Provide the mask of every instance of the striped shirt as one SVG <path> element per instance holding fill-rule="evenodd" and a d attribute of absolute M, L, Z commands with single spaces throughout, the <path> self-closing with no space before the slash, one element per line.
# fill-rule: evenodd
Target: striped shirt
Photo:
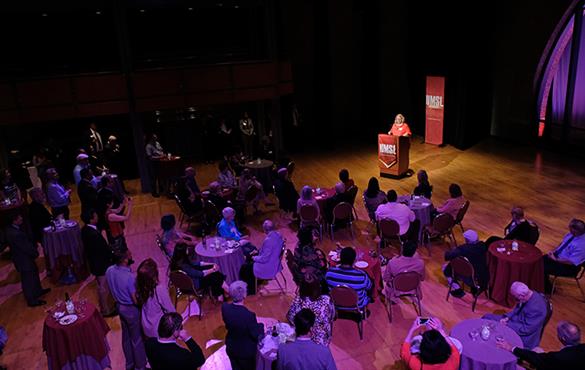
<path fill-rule="evenodd" d="M 344 285 L 352 288 L 357 292 L 358 298 L 358 306 L 361 308 L 365 307 L 368 303 L 367 291 L 372 288 L 372 284 L 366 272 L 352 268 L 344 267 L 333 267 L 328 270 L 325 276 L 326 281 L 330 289 L 331 289 L 337 286 Z"/>

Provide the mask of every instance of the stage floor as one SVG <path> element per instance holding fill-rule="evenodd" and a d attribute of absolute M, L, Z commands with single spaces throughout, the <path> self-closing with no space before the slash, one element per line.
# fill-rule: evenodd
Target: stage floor
<path fill-rule="evenodd" d="M 585 175 L 581 161 L 526 147 L 488 140 L 466 151 L 461 151 L 449 146 L 440 148 L 414 140 L 411 150 L 411 170 L 426 169 L 434 188 L 433 201 L 437 205 L 447 198 L 449 184 L 455 182 L 461 185 L 464 195 L 472 203 L 464 221 L 464 226 L 478 231 L 482 240 L 491 235 L 500 235 L 509 220 L 509 210 L 513 204 L 525 207 L 526 215 L 540 226 L 541 236 L 537 246 L 544 252 L 556 247 L 566 231 L 571 218 L 585 218 Z M 400 346 L 416 314 L 414 308 L 405 301 L 393 307 L 394 321 L 389 323 L 384 305 L 378 300 L 370 306 L 371 315 L 364 324 L 364 339 L 360 342 L 355 322 L 335 321 L 331 348 L 339 369 L 402 369 L 399 359 Z M 371 147 L 344 147 L 335 151 L 295 155 L 296 168 L 293 179 L 298 189 L 307 184 L 317 187 L 333 187 L 340 168 L 347 168 L 360 189 L 356 204 L 359 217 L 354 241 L 343 231 L 336 233 L 336 239 L 345 245 L 374 247 L 374 227 L 368 223 L 361 194 L 371 176 L 378 176 L 377 153 L 373 142 Z M 3 257 L 0 261 L 0 324 L 8 330 L 10 338 L 0 363 L 10 369 L 47 369 L 47 361 L 41 345 L 43 321 L 47 307 L 27 308 L 20 290 L 19 278 L 10 261 Z M 424 249 L 422 255 L 426 263 L 427 279 L 423 284 L 424 298 L 422 302 L 424 315 L 439 316 L 448 329 L 463 319 L 479 317 L 488 312 L 502 312 L 504 308 L 480 296 L 475 314 L 471 312 L 471 298 L 468 293 L 462 300 L 452 298 L 446 303 L 446 282 L 442 275 L 443 254 L 448 246 L 435 243 L 431 258 Z M 138 180 L 128 182 L 128 189 L 134 192 L 135 206 L 131 221 L 127 223 L 127 239 L 137 265 L 145 258 L 152 257 L 159 263 L 162 278 L 168 265 L 154 243 L 161 215 L 172 212 L 178 215 L 178 209 L 173 201 L 163 198 L 153 198 L 148 194 L 136 194 Z M 225 331 L 218 306 L 206 300 L 203 321 L 193 317 L 184 325 L 203 349 L 208 360 L 203 369 L 229 369 L 223 343 Z M 585 330 L 585 318 L 582 314 L 585 305 L 574 282 L 566 280 L 559 283 L 557 292 L 553 298 L 554 314 L 546 330 L 541 346 L 546 350 L 557 350 L 561 347 L 556 338 L 556 324 L 560 319 L 573 321 Z M 283 320 L 296 290 L 285 265 L 288 287 L 286 295 L 278 294 L 275 284 L 268 287 L 272 291 L 267 295 L 248 298 L 246 305 L 262 318 Z M 266 218 L 274 219 L 287 240 L 288 248 L 295 248 L 297 227 L 279 217 L 276 207 L 267 207 L 261 215 L 252 217 L 248 224 L 254 244 L 261 245 L 261 221 Z M 92 278 L 81 284 L 54 287 L 45 279 L 42 284 L 54 288 L 47 298 L 50 304 L 62 298 L 66 291 L 75 297 L 82 296 L 97 304 L 96 285 Z M 106 319 L 112 330 L 108 335 L 111 348 L 110 356 L 115 370 L 124 368 L 119 318 Z M 379 179 L 383 190 L 394 189 L 400 194 L 410 193 L 416 184 L 416 176 L 399 180 Z M 196 165 L 199 183 L 202 188 L 217 175 L 216 165 Z M 75 199 L 72 209 L 73 218 L 79 219 L 79 202 Z M 326 237 L 320 247 L 327 251 L 335 245 Z M 457 228 L 456 239 L 462 243 L 461 233 Z M 186 306 L 182 300 L 178 305 L 181 312 Z M 39 267 L 45 262 L 39 259 Z"/>

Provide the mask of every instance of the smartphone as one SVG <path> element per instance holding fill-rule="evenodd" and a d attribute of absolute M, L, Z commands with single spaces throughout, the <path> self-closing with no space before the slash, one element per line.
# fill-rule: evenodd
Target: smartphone
<path fill-rule="evenodd" d="M 430 318 L 422 317 L 419 318 L 419 323 L 420 325 L 424 325 L 428 323 L 430 320 Z"/>

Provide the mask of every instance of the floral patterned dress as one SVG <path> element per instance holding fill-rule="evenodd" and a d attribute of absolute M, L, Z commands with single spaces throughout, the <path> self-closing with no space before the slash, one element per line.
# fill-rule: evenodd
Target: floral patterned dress
<path fill-rule="evenodd" d="M 327 346 L 330 345 L 332 333 L 332 323 L 334 316 L 334 306 L 329 296 L 323 295 L 314 301 L 307 297 L 302 298 L 297 295 L 293 301 L 287 315 L 288 320 L 292 325 L 294 322 L 294 316 L 302 309 L 306 308 L 311 310 L 316 316 L 315 324 L 311 330 L 311 338 L 315 343 Z"/>

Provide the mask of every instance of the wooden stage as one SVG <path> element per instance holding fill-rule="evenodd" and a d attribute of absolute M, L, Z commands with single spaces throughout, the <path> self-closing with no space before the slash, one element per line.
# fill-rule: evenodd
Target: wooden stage
<path fill-rule="evenodd" d="M 488 140 L 466 151 L 460 151 L 448 146 L 443 148 L 422 144 L 416 139 L 411 148 L 411 170 L 426 169 L 434 187 L 433 202 L 440 205 L 448 196 L 447 187 L 452 182 L 460 183 L 465 197 L 472 202 L 463 226 L 477 230 L 482 239 L 494 234 L 500 235 L 508 222 L 511 205 L 524 206 L 527 216 L 541 227 L 541 236 L 537 246 L 544 252 L 556 247 L 566 231 L 571 217 L 585 218 L 585 172 L 580 160 L 534 149 Z M 390 324 L 383 304 L 378 300 L 370 306 L 372 313 L 364 325 L 364 339 L 360 342 L 355 322 L 335 321 L 331 348 L 339 369 L 400 369 L 399 348 L 416 314 L 413 306 L 404 301 L 394 307 L 394 322 Z M 19 278 L 10 261 L 3 257 L 0 261 L 0 324 L 8 330 L 10 338 L 0 363 L 10 369 L 47 369 L 47 362 L 41 346 L 42 330 L 46 307 L 28 308 L 20 291 Z M 317 187 L 334 186 L 339 168 L 347 168 L 360 189 L 356 205 L 360 220 L 356 224 L 356 239 L 352 241 L 344 230 L 335 234 L 344 245 L 375 246 L 373 238 L 374 228 L 368 222 L 361 198 L 361 194 L 371 176 L 379 176 L 374 142 L 371 147 L 349 148 L 335 152 L 302 154 L 293 157 L 297 164 L 293 179 L 298 189 L 307 184 Z M 426 263 L 427 279 L 423 284 L 424 298 L 422 302 L 424 314 L 441 317 L 448 329 L 462 319 L 479 317 L 485 313 L 504 310 L 481 295 L 475 314 L 471 312 L 471 298 L 469 293 L 461 300 L 452 298 L 446 303 L 446 282 L 442 275 L 443 253 L 449 246 L 438 243 L 433 245 L 431 258 L 423 249 L 422 255 Z M 148 194 L 136 194 L 134 211 L 126 230 L 129 245 L 138 264 L 145 258 L 152 257 L 158 261 L 163 277 L 167 266 L 154 241 L 161 215 L 172 212 L 178 215 L 178 210 L 174 202 L 165 198 L 153 198 Z M 193 317 L 186 324 L 186 328 L 203 349 L 208 361 L 203 369 L 226 369 L 224 340 L 225 332 L 218 306 L 206 300 L 203 321 Z M 555 328 L 558 320 L 571 320 L 585 329 L 584 303 L 573 281 L 562 280 L 553 299 L 554 313 L 540 345 L 546 350 L 557 350 L 562 345 L 557 341 Z M 285 266 L 289 291 L 285 296 L 274 291 L 266 295 L 251 297 L 245 303 L 260 317 L 283 320 L 294 294 L 294 284 Z M 287 240 L 288 248 L 294 248 L 296 227 L 279 218 L 277 209 L 269 206 L 261 215 L 253 217 L 247 225 L 251 231 L 254 244 L 261 245 L 260 225 L 264 218 L 274 219 Z M 65 293 L 86 297 L 97 304 L 96 283 L 91 278 L 82 284 L 54 287 L 48 298 L 49 304 L 63 298 Z M 112 330 L 109 335 L 113 370 L 124 368 L 119 318 L 106 319 Z M 400 194 L 410 193 L 416 184 L 416 177 L 399 180 L 380 179 L 382 190 L 393 188 Z M 203 187 L 217 175 L 216 165 L 196 165 L 199 185 Z M 72 208 L 72 216 L 78 220 L 79 204 L 76 199 Z M 335 245 L 326 237 L 321 247 L 327 251 Z M 128 182 L 128 189 L 135 191 L 139 184 L 137 180 Z M 457 228 L 456 237 L 461 244 L 463 238 Z M 180 301 L 179 310 L 185 309 L 185 301 Z M 51 286 L 46 278 L 42 284 Z M 39 258 L 39 267 L 45 263 Z"/>

